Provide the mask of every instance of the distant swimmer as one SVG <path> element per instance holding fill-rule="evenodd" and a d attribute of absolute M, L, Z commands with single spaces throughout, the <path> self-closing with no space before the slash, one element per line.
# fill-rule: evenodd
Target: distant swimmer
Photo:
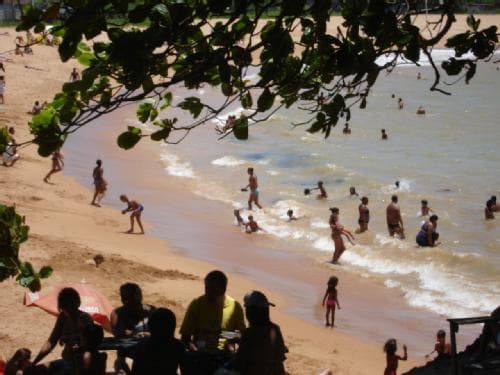
<path fill-rule="evenodd" d="M 423 223 L 419 232 L 416 237 L 416 241 L 419 246 L 426 247 L 433 247 L 437 245 L 437 241 L 439 237 L 439 233 L 436 232 L 437 227 L 438 215 L 432 215 L 428 220 Z"/>
<path fill-rule="evenodd" d="M 331 213 L 329 223 L 331 231 L 331 237 L 334 243 L 334 253 L 332 259 L 332 263 L 337 263 L 343 253 L 346 249 L 342 236 L 346 237 L 350 243 L 354 245 L 353 241 L 354 237 L 351 232 L 344 228 L 339 222 L 339 210 L 336 206 L 330 209 Z"/>
<path fill-rule="evenodd" d="M 419 106 L 416 112 L 417 115 L 424 115 L 426 114 L 426 110 L 421 106 Z"/>
<path fill-rule="evenodd" d="M 421 80 L 421 74 L 419 71 L 417 74 L 417 80 Z"/>
<path fill-rule="evenodd" d="M 237 224 L 238 226 L 243 225 L 245 224 L 244 220 L 241 216 L 240 211 L 239 209 L 234 209 L 233 213 L 237 221 Z"/>
<path fill-rule="evenodd" d="M 356 191 L 355 187 L 351 186 L 349 190 L 351 198 L 353 196 L 359 196 L 359 195 Z"/>
<path fill-rule="evenodd" d="M 351 128 L 350 130 L 349 125 L 350 124 L 346 123 L 343 130 L 343 134 L 351 134 Z"/>
<path fill-rule="evenodd" d="M 404 107 L 404 102 L 402 98 L 400 98 L 402 97 L 398 98 L 398 107 L 401 111 Z"/>
<path fill-rule="evenodd" d="M 260 230 L 261 231 L 265 232 L 265 230 L 259 226 L 257 222 L 254 219 L 252 215 L 251 215 L 249 216 L 248 217 L 248 221 L 245 225 L 245 229 L 248 234 L 256 232 Z"/>
<path fill-rule="evenodd" d="M 141 219 L 141 215 L 144 210 L 143 205 L 134 200 L 129 199 L 126 195 L 120 195 L 120 199 L 122 202 L 127 203 L 127 209 L 122 210 L 122 214 L 126 214 L 127 212 L 131 212 L 130 218 L 131 228 L 125 233 L 134 233 L 134 220 L 136 220 L 141 230 L 141 234 L 145 234 L 142 224 Z"/>
<path fill-rule="evenodd" d="M 398 198 L 395 194 L 391 198 L 391 203 L 387 206 L 386 211 L 386 216 L 388 228 L 389 233 L 392 238 L 397 233 L 401 239 L 405 239 L 404 231 L 404 227 L 401 214 L 400 209 L 398 205 Z"/>
<path fill-rule="evenodd" d="M 289 209 L 287 212 L 287 214 L 289 221 L 293 221 L 298 220 L 298 218 L 294 216 L 294 213 L 292 209 Z"/>
<path fill-rule="evenodd" d="M 361 203 L 358 207 L 359 215 L 358 224 L 359 222 L 359 229 L 355 232 L 359 233 L 362 233 L 368 230 L 368 226 L 370 215 L 368 207 L 368 203 L 369 201 L 367 197 L 362 197 L 361 199 Z"/>
<path fill-rule="evenodd" d="M 385 129 L 381 129 L 381 139 L 383 140 L 387 140 L 388 138 L 388 136 Z"/>
<path fill-rule="evenodd" d="M 400 181 L 395 181 L 395 188 L 398 189 L 400 188 Z"/>
<path fill-rule="evenodd" d="M 490 200 L 492 201 L 493 205 L 493 209 L 495 212 L 500 210 L 499 206 L 497 204 L 497 200 L 496 196 L 491 196 Z"/>
<path fill-rule="evenodd" d="M 324 188 L 323 183 L 322 181 L 318 181 L 317 185 L 317 189 L 319 189 L 319 193 L 317 196 L 318 199 L 324 199 L 328 198 L 328 195 L 325 189 Z"/>
<path fill-rule="evenodd" d="M 491 199 L 486 202 L 485 213 L 485 219 L 489 220 L 495 218 L 494 214 L 495 210 L 495 206 L 494 202 Z"/>
<path fill-rule="evenodd" d="M 244 188 L 240 189 L 243 191 L 248 191 L 250 188 L 250 192 L 248 202 L 248 209 L 252 211 L 252 203 L 256 203 L 255 204 L 258 208 L 262 209 L 262 207 L 259 203 L 259 192 L 257 176 L 254 173 L 254 169 L 250 167 L 250 168 L 246 169 L 249 176 L 249 181 L 248 185 Z"/>
<path fill-rule="evenodd" d="M 433 213 L 432 209 L 428 206 L 428 201 L 426 200 L 421 200 L 421 207 L 420 216 L 427 216 L 430 214 L 428 213 Z"/>

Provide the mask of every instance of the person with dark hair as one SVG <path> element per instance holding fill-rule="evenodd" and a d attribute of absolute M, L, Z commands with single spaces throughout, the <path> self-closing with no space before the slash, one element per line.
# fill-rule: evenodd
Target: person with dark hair
<path fill-rule="evenodd" d="M 334 243 L 334 253 L 332 259 L 332 263 L 337 263 L 340 258 L 345 250 L 345 245 L 342 236 L 346 237 L 350 243 L 354 245 L 353 241 L 354 237 L 351 232 L 344 228 L 339 222 L 339 210 L 336 206 L 330 209 L 331 213 L 329 221 L 331 232 L 331 237 Z"/>
<path fill-rule="evenodd" d="M 349 196 L 351 197 L 355 197 L 359 196 L 359 195 L 354 186 L 351 186 L 349 189 Z"/>
<path fill-rule="evenodd" d="M 76 371 L 75 375 L 106 375 L 106 368 L 107 354 L 99 352 L 97 348 L 102 342 L 104 335 L 102 326 L 93 324 L 86 327 L 83 331 L 83 346 L 76 357 Z"/>
<path fill-rule="evenodd" d="M 368 225 L 370 217 L 369 208 L 368 210 L 368 205 L 369 199 L 365 196 L 361 198 L 361 202 L 358 207 L 359 215 L 358 224 L 359 222 L 359 229 L 355 232 L 359 233 L 362 233 L 368 230 Z"/>
<path fill-rule="evenodd" d="M 391 237 L 394 237 L 395 234 L 398 234 L 401 239 L 405 239 L 404 231 L 404 227 L 401 214 L 400 209 L 398 205 L 398 198 L 395 194 L 391 198 L 391 203 L 387 206 L 386 211 L 386 215 L 388 230 Z M 396 184 L 399 185 L 399 182 Z"/>
<path fill-rule="evenodd" d="M 407 360 L 407 349 L 406 345 L 403 345 L 404 354 L 403 357 L 396 354 L 397 350 L 397 343 L 395 339 L 389 339 L 385 344 L 383 349 L 386 354 L 386 368 L 383 375 L 396 375 L 397 373 L 398 364 L 400 360 L 405 361 Z"/>
<path fill-rule="evenodd" d="M 298 220 L 297 217 L 294 216 L 294 211 L 291 209 L 290 208 L 287 212 L 287 216 L 289 221 L 293 221 Z"/>
<path fill-rule="evenodd" d="M 249 215 L 248 217 L 248 221 L 244 224 L 245 226 L 245 230 L 247 234 L 250 234 L 255 232 L 260 231 L 266 232 L 263 228 L 262 229 L 254 219 L 253 215 Z"/>
<path fill-rule="evenodd" d="M 4 373 L 6 375 L 23 375 L 26 369 L 31 366 L 31 351 L 26 348 L 21 348 L 16 351 L 11 359 L 6 363 Z"/>
<path fill-rule="evenodd" d="M 231 297 L 226 295 L 227 283 L 228 281 L 226 276 L 222 271 L 214 270 L 207 274 L 204 281 L 205 287 L 205 294 L 193 300 L 188 307 L 180 329 L 181 339 L 188 349 L 192 351 L 217 349 L 222 350 L 232 348 L 226 346 L 227 341 L 219 337 L 221 331 L 238 331 L 242 332 L 245 328 L 243 310 L 240 304 Z"/>
<path fill-rule="evenodd" d="M 131 212 L 130 219 L 131 228 L 125 233 L 134 233 L 134 220 L 136 220 L 141 230 L 141 234 L 145 234 L 141 220 L 141 215 L 144 210 L 144 206 L 133 199 L 129 199 L 126 195 L 122 194 L 120 197 L 121 201 L 127 204 L 127 209 L 122 210 L 122 214 L 126 214 L 127 212 Z"/>
<path fill-rule="evenodd" d="M 242 375 L 282 375 L 286 374 L 283 362 L 286 360 L 287 349 L 279 326 L 270 320 L 269 306 L 276 306 L 272 303 L 270 303 L 265 295 L 259 291 L 251 291 L 244 296 L 245 314 L 249 323 L 249 327 L 243 332 L 238 350 L 235 355 L 233 365 L 235 370 Z"/>
<path fill-rule="evenodd" d="M 491 199 L 486 202 L 485 213 L 485 218 L 486 220 L 490 220 L 495 218 L 494 213 L 495 209 L 495 205 L 493 201 Z"/>
<path fill-rule="evenodd" d="M 381 129 L 381 139 L 383 140 L 387 140 L 388 138 L 388 136 L 385 129 Z"/>
<path fill-rule="evenodd" d="M 74 350 L 81 347 L 83 343 L 83 331 L 88 326 L 94 324 L 90 315 L 80 310 L 79 309 L 81 301 L 78 292 L 72 288 L 64 288 L 59 292 L 58 299 L 58 308 L 60 312 L 52 332 L 33 362 L 35 365 L 49 354 L 59 342 L 64 346 L 62 353 L 62 360 L 55 361 L 50 364 L 50 369 L 57 369 L 65 373 L 71 373 L 74 368 L 73 364 Z"/>
<path fill-rule="evenodd" d="M 329 278 L 327 285 L 327 288 L 322 302 L 322 306 L 326 306 L 326 316 L 325 314 L 326 322 L 326 326 L 334 327 L 335 315 L 335 309 L 337 306 L 340 310 L 340 305 L 339 303 L 337 290 L 336 288 L 338 283 L 338 279 L 335 275 Z M 331 317 L 331 324 L 330 321 L 330 315 Z"/>
<path fill-rule="evenodd" d="M 123 305 L 113 310 L 110 317 L 112 332 L 114 336 L 118 338 L 137 337 L 149 336 L 149 330 L 148 321 L 150 317 L 155 310 L 155 307 L 143 303 L 142 291 L 139 285 L 132 283 L 126 283 L 121 285 L 120 290 L 120 296 Z M 130 373 L 128 366 L 125 361 L 125 353 L 122 351 L 118 351 L 115 363 L 115 369 L 117 372 L 121 370 Z"/>
<path fill-rule="evenodd" d="M 175 338 L 174 335 L 176 324 L 176 318 L 174 314 L 171 310 L 164 308 L 159 308 L 151 315 L 149 320 L 150 336 L 138 344 L 133 350 L 132 356 L 134 361 L 132 367 L 132 375 L 150 375 L 154 374 L 169 375 L 176 375 L 179 368 L 182 368 L 184 362 L 185 350 L 184 346 L 181 341 Z"/>
<path fill-rule="evenodd" d="M 255 204 L 259 209 L 263 209 L 259 202 L 259 194 L 260 192 L 258 186 L 258 181 L 257 177 L 254 173 L 254 169 L 250 166 L 247 170 L 247 172 L 249 176 L 249 182 L 247 186 L 241 189 L 243 191 L 248 191 L 249 188 L 251 190 L 250 191 L 248 202 L 248 209 L 252 211 L 252 203 L 256 203 Z"/>
<path fill-rule="evenodd" d="M 432 247 L 436 246 L 436 242 L 440 235 L 436 232 L 437 226 L 438 216 L 434 214 L 430 217 L 428 221 L 425 221 L 422 225 L 420 230 L 416 237 L 416 241 L 419 246 L 426 247 Z"/>
<path fill-rule="evenodd" d="M 437 331 L 436 336 L 436 342 L 433 351 L 426 355 L 425 354 L 425 358 L 429 358 L 433 353 L 437 353 L 437 357 L 435 358 L 446 358 L 451 356 L 451 348 L 450 344 L 446 342 L 446 332 L 441 329 Z"/>
<path fill-rule="evenodd" d="M 420 216 L 427 216 L 434 211 L 428 206 L 428 201 L 424 199 L 425 200 L 421 200 L 421 207 Z"/>
<path fill-rule="evenodd" d="M 96 166 L 93 170 L 93 179 L 95 187 L 95 192 L 91 204 L 95 206 L 100 207 L 100 202 L 104 195 L 107 189 L 107 183 L 103 176 L 104 172 L 102 166 L 102 162 L 99 158 L 96 162 Z"/>
<path fill-rule="evenodd" d="M 317 196 L 318 199 L 324 199 L 328 198 L 328 195 L 323 185 L 323 181 L 318 181 L 317 186 L 318 191 L 319 189 L 319 193 Z"/>

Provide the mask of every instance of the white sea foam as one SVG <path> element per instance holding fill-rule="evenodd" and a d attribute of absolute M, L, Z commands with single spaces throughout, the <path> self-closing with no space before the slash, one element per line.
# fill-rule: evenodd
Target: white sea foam
<path fill-rule="evenodd" d="M 272 176 L 276 176 L 280 174 L 280 172 L 275 170 L 266 170 L 266 173 Z"/>
<path fill-rule="evenodd" d="M 245 164 L 246 162 L 245 160 L 239 159 L 233 156 L 229 155 L 230 156 L 224 156 L 220 158 L 216 159 L 211 162 L 212 165 L 230 167 L 239 166 Z"/>
<path fill-rule="evenodd" d="M 314 217 L 311 222 L 310 227 L 314 229 L 325 229 L 329 228 L 329 226 L 328 222 L 320 218 Z"/>
<path fill-rule="evenodd" d="M 187 178 L 195 178 L 195 174 L 189 162 L 182 162 L 178 156 L 171 154 L 167 153 L 163 153 L 161 156 L 161 160 L 167 164 L 165 168 L 168 174 L 173 176 Z"/>

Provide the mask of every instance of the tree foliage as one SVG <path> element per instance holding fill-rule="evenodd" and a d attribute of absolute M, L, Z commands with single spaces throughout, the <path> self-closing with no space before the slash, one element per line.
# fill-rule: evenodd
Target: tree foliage
<path fill-rule="evenodd" d="M 0 282 L 14 276 L 21 286 L 28 288 L 34 292 L 40 290 L 41 286 L 41 279 L 49 277 L 52 273 L 52 269 L 46 266 L 42 267 L 39 271 L 35 271 L 31 263 L 19 260 L 19 251 L 21 243 L 27 240 L 29 228 L 25 223 L 25 218 L 17 214 L 14 207 L 10 207 L 0 204 Z"/>
<path fill-rule="evenodd" d="M 129 127 L 118 138 L 118 144 L 125 149 L 132 147 L 144 137 L 171 143 L 178 143 L 194 128 L 219 115 L 231 104 L 238 102 L 247 110 L 234 122 L 233 134 L 239 139 L 248 139 L 248 124 L 263 121 L 279 109 L 296 105 L 309 115 L 305 124 L 309 132 L 321 132 L 327 137 L 342 116 L 349 120 L 352 106 L 366 107 L 371 89 L 382 71 L 391 71 L 401 59 L 417 64 L 422 53 L 428 56 L 436 76 L 430 88 L 445 93 L 439 86 L 442 70 L 451 75 L 463 74 L 467 83 L 475 74 L 477 61 L 491 58 L 498 40 L 496 25 L 481 31 L 478 20 L 471 16 L 468 23 L 471 30 L 448 39 L 447 46 L 454 49 L 456 55 L 438 68 L 432 58 L 431 49 L 446 36 L 455 18 L 456 0 L 428 1 L 430 9 L 422 9 L 422 2 L 413 0 L 341 0 L 337 2 L 343 19 L 342 28 L 332 35 L 327 28 L 334 2 L 327 0 L 143 0 L 128 1 L 108 0 L 63 0 L 51 2 L 50 6 L 26 9 L 18 30 L 44 30 L 47 23 L 55 24 L 51 31 L 63 38 L 58 51 L 63 62 L 75 57 L 85 68 L 79 81 L 65 84 L 62 90 L 42 113 L 33 117 L 30 126 L 40 154 L 46 156 L 62 145 L 68 135 L 100 116 L 127 104 L 138 102 L 137 118 L 143 123 L 150 122 L 156 129 L 148 134 L 136 127 Z M 189 89 L 197 89 L 207 85 L 219 88 L 223 98 L 216 104 L 204 101 L 194 94 L 176 103 L 172 100 L 172 90 L 181 85 Z M 427 24 L 424 30 L 415 25 L 415 17 L 428 11 L 440 15 L 439 21 Z M 182 124 L 168 114 L 172 105 L 190 113 L 192 121 Z M 258 80 L 245 79 L 251 69 L 257 69 Z M 377 61 L 383 56 L 391 58 L 383 65 Z M 263 17 L 272 10 L 274 17 L 267 19 Z"/>

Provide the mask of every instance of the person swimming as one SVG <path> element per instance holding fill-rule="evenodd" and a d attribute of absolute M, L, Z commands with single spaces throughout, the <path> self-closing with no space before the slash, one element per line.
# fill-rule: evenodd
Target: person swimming
<path fill-rule="evenodd" d="M 287 215 L 289 219 L 289 221 L 299 220 L 294 215 L 294 213 L 292 209 L 290 209 L 287 211 Z"/>

